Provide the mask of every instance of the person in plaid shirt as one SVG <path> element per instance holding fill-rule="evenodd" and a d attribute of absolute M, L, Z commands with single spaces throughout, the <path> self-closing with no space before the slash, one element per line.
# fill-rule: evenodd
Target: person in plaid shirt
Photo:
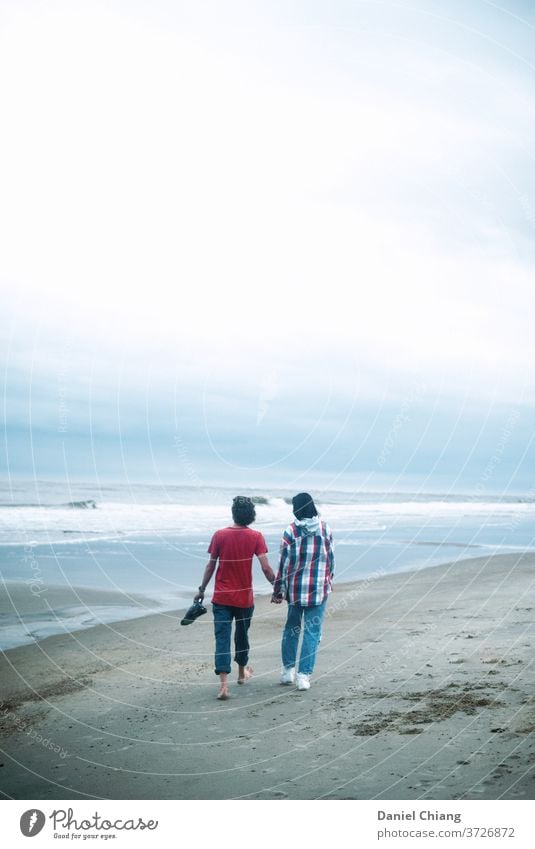
<path fill-rule="evenodd" d="M 281 541 L 279 570 L 276 577 L 272 599 L 273 603 L 281 603 L 285 598 L 288 603 L 288 616 L 283 633 L 281 650 L 282 660 L 281 685 L 295 682 L 298 690 L 309 690 L 310 678 L 314 669 L 317 649 L 321 636 L 323 618 L 328 596 L 331 591 L 334 572 L 334 549 L 332 533 L 327 523 L 320 519 L 312 497 L 307 493 L 299 493 L 292 500 L 295 521 L 286 528 Z M 295 671 L 300 631 L 303 630 L 303 638 L 299 660 L 297 676 Z"/>

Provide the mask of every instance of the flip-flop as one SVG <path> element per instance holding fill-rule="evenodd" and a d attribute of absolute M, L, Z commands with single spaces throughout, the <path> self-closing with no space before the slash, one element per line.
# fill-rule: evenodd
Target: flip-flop
<path fill-rule="evenodd" d="M 206 613 L 207 613 L 207 609 L 199 602 L 194 602 L 187 611 L 182 619 L 180 624 L 184 626 L 192 624 L 195 620 Z"/>

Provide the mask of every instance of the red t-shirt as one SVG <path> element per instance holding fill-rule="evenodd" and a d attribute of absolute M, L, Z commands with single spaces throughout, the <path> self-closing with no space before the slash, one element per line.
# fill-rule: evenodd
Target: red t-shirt
<path fill-rule="evenodd" d="M 212 600 L 217 604 L 246 608 L 252 607 L 254 603 L 252 584 L 252 559 L 254 555 L 258 556 L 267 553 L 267 545 L 262 534 L 247 527 L 228 527 L 215 532 L 210 543 L 208 551 L 213 558 L 219 558 L 219 565 L 216 572 L 215 581 L 215 589 Z"/>

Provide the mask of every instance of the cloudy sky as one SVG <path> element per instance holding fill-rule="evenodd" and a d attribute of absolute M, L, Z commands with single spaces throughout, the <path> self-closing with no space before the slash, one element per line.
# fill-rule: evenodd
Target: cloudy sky
<path fill-rule="evenodd" d="M 6 443 L 1 472 L 5 475 L 179 482 L 346 486 L 525 492 L 533 487 L 535 259 L 535 7 L 524 0 L 458 2 L 450 0 L 331 0 L 266 0 L 45 1 L 0 0 L 0 280 L 3 294 L 0 326 L 5 364 L 3 393 Z"/>

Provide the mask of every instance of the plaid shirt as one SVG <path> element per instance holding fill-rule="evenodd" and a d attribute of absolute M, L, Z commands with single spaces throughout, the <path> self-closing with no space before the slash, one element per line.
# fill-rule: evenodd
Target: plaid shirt
<path fill-rule="evenodd" d="M 331 591 L 334 572 L 334 548 L 331 530 L 326 522 L 320 521 L 318 530 L 314 532 L 309 530 L 301 523 L 295 522 L 288 526 L 283 535 L 280 550 L 280 564 L 274 586 L 275 595 L 284 596 L 289 603 L 293 604 L 297 603 L 306 607 L 320 605 Z"/>

